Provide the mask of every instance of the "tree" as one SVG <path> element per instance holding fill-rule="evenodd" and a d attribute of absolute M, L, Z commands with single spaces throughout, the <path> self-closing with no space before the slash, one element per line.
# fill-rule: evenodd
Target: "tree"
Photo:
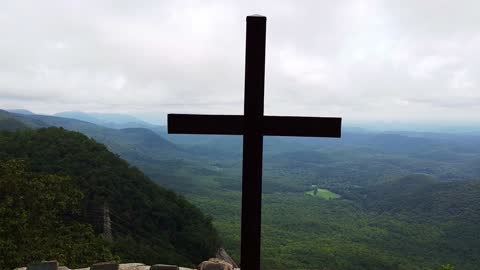
<path fill-rule="evenodd" d="M 32 262 L 44 260 L 57 260 L 61 263 L 73 267 L 84 266 L 98 261 L 114 259 L 107 242 L 95 235 L 90 225 L 73 220 L 79 209 L 79 202 L 82 197 L 82 193 L 73 187 L 69 177 L 28 172 L 25 167 L 24 162 L 17 160 L 8 161 L 0 161 L 0 255 L 0 269 L 6 269 L 21 266 Z"/>

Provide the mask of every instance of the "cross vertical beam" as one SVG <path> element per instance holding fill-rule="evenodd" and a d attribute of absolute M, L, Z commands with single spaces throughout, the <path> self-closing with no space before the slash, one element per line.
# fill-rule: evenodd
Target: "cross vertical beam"
<path fill-rule="evenodd" d="M 247 16 L 245 77 L 244 129 L 243 146 L 242 201 L 241 232 L 241 265 L 242 269 L 251 270 L 255 269 L 259 270 L 260 262 L 261 230 L 261 214 L 262 180 L 263 140 L 264 87 L 265 61 L 266 25 L 266 17 L 260 16 Z"/>

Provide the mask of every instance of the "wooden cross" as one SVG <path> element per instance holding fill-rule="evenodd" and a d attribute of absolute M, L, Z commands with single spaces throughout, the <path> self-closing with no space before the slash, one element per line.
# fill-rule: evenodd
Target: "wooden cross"
<path fill-rule="evenodd" d="M 307 117 L 264 116 L 264 84 L 265 62 L 266 26 L 266 17 L 257 15 L 247 16 L 246 45 L 245 88 L 244 115 L 206 115 L 168 114 L 168 133 L 183 134 L 208 134 L 243 135 L 243 161 L 242 184 L 241 244 L 241 270 L 260 270 L 261 215 L 262 173 L 263 136 L 297 136 L 320 137 L 341 137 L 341 118 Z"/>

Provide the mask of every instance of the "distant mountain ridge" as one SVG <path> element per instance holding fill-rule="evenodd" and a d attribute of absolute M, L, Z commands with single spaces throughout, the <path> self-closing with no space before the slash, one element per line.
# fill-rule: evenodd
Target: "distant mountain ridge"
<path fill-rule="evenodd" d="M 113 129 L 86 121 L 61 117 L 35 114 L 30 115 L 4 112 L 4 114 L 20 122 L 24 125 L 33 128 L 38 128 L 54 126 L 57 127 L 62 127 L 68 130 L 77 131 L 87 135 L 102 143 L 106 144 L 111 150 L 123 156 L 139 156 L 138 152 L 142 150 L 142 155 L 150 153 L 150 157 L 157 160 L 175 158 L 184 156 L 188 156 L 188 153 L 149 129 L 141 128 Z M 161 152 L 161 156 L 157 155 Z"/>
<path fill-rule="evenodd" d="M 9 112 L 21 114 L 31 115 L 34 114 L 34 113 L 28 110 L 22 109 L 8 109 L 10 110 L 6 110 Z"/>
<path fill-rule="evenodd" d="M 0 110 L 0 130 L 13 131 L 20 130 L 28 128 L 28 126 L 14 117 L 12 114 L 6 111 L 2 110 Z"/>
<path fill-rule="evenodd" d="M 355 179 L 374 182 L 379 181 L 385 174 L 407 172 L 416 167 L 415 173 L 445 174 L 440 178 L 451 179 L 454 175 L 445 172 L 441 167 L 455 165 L 462 169 L 454 176 L 459 179 L 466 179 L 480 174 L 480 170 L 474 168 L 478 163 L 473 154 L 480 152 L 480 136 L 464 134 L 410 133 L 395 134 L 387 133 L 362 133 L 343 132 L 341 140 L 323 138 L 265 137 L 264 144 L 265 167 L 288 168 L 295 170 L 304 167 L 311 167 L 310 171 L 326 177 L 330 176 Z M 84 121 L 62 117 L 38 115 L 8 114 L 31 128 L 55 126 L 81 132 L 108 146 L 114 152 L 143 168 L 154 178 L 164 178 L 166 171 L 160 172 L 153 168 L 159 166 L 151 163 L 163 160 L 179 160 L 198 163 L 191 168 L 205 165 L 207 161 L 232 162 L 241 162 L 242 140 L 241 136 L 231 136 L 185 135 L 167 134 L 165 126 L 155 126 L 151 128 L 136 128 L 120 129 L 110 128 Z M 184 190 L 186 185 L 168 182 L 170 188 Z M 186 168 L 167 166 L 169 178 L 179 169 Z M 356 166 L 347 166 L 345 160 L 352 162 Z M 182 178 L 190 173 L 183 172 L 179 174 Z"/>
<path fill-rule="evenodd" d="M 103 113 L 89 113 L 77 111 L 69 111 L 65 112 L 55 113 L 53 116 L 75 119 L 84 121 L 111 128 L 119 129 L 126 128 L 153 128 L 156 126 L 127 114 Z"/>
<path fill-rule="evenodd" d="M 127 160 L 132 164 L 140 168 L 159 185 L 179 191 L 194 191 L 196 187 L 201 186 L 201 182 L 196 182 L 187 176 L 192 174 L 196 169 L 206 163 L 205 159 L 186 149 L 171 142 L 158 133 L 146 128 L 132 128 L 120 129 L 110 128 L 103 126 L 80 120 L 54 116 L 33 114 L 34 115 L 27 115 L 11 113 L 4 111 L 4 115 L 12 119 L 23 128 L 32 128 L 61 127 L 68 130 L 80 132 L 107 146 L 109 150 Z M 7 128 L 0 125 L 0 129 L 7 130 Z"/>

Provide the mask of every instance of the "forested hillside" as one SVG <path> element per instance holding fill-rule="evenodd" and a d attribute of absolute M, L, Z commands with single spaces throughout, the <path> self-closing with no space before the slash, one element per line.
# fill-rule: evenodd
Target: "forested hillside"
<path fill-rule="evenodd" d="M 119 259 L 112 255 L 110 243 L 105 239 L 94 232 L 91 225 L 81 221 L 79 214 L 79 203 L 82 198 L 82 193 L 74 187 L 70 177 L 28 171 L 23 160 L 1 160 L 0 168 L 0 269 L 10 269 L 35 261 L 56 259 L 62 263 L 73 267 L 77 267 L 91 264 L 99 260 L 105 261 Z"/>
<path fill-rule="evenodd" d="M 114 242 L 110 247 L 111 253 L 124 261 L 141 261 L 147 263 L 161 262 L 188 265 L 196 264 L 214 253 L 219 244 L 219 240 L 209 218 L 205 217 L 200 210 L 178 195 L 155 184 L 139 170 L 109 151 L 106 147 L 79 133 L 65 130 L 61 128 L 41 128 L 43 129 L 0 133 L 0 159 L 3 165 L 13 160 L 21 161 L 28 172 L 37 175 L 51 175 L 70 178 L 73 186 L 83 194 L 79 206 L 79 214 L 75 216 L 75 220 L 84 224 L 91 224 L 97 234 L 103 231 L 102 209 L 106 204 L 110 209 Z M 6 225 L 3 218 L 0 224 L 4 230 Z M 45 259 L 42 254 L 37 254 L 36 259 Z"/>

